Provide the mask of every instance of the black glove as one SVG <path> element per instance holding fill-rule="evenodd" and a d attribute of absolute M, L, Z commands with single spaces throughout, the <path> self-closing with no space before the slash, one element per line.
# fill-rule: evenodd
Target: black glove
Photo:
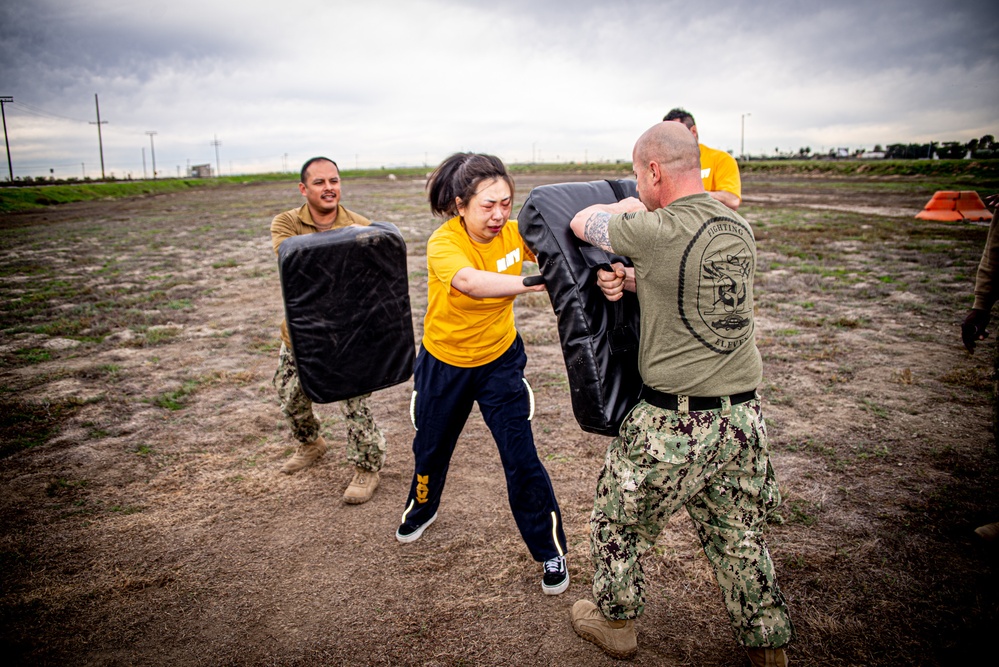
<path fill-rule="evenodd" d="M 968 314 L 961 326 L 963 342 L 968 351 L 973 353 L 978 340 L 988 337 L 989 333 L 986 329 L 990 320 L 990 310 L 972 309 Z"/>

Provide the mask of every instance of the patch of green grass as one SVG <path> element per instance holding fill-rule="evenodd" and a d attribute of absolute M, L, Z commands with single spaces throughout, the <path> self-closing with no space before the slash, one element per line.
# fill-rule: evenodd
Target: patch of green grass
<path fill-rule="evenodd" d="M 29 330 L 32 332 L 54 337 L 74 338 L 80 335 L 82 331 L 89 329 L 93 323 L 93 318 L 86 315 L 79 315 L 75 316 L 69 315 L 70 316 L 60 317 L 40 325 L 32 326 Z"/>
<path fill-rule="evenodd" d="M 784 507 L 790 514 L 788 521 L 802 524 L 806 526 L 813 526 L 818 522 L 817 513 L 820 509 L 819 505 L 805 500 L 796 499 L 786 504 Z"/>
<path fill-rule="evenodd" d="M 270 355 L 279 350 L 281 343 L 280 339 L 273 339 L 275 340 L 256 341 L 250 345 L 250 349 L 257 353 L 261 354 Z"/>
<path fill-rule="evenodd" d="M 153 449 L 147 445 L 143 444 L 137 446 L 134 451 L 134 453 L 140 456 L 145 457 L 153 453 Z"/>
<path fill-rule="evenodd" d="M 785 556 L 784 561 L 786 566 L 790 569 L 796 569 L 801 570 L 806 568 L 807 562 L 804 555 L 800 554 L 793 554 L 791 555 Z"/>
<path fill-rule="evenodd" d="M 92 423 L 89 422 L 83 425 L 88 428 L 87 435 L 88 439 L 101 439 L 109 436 L 111 432 Z"/>
<path fill-rule="evenodd" d="M 884 459 L 888 457 L 890 452 L 887 445 L 882 445 L 878 447 L 876 447 L 872 450 L 867 450 L 865 447 L 861 446 L 856 447 L 856 457 L 859 459 Z"/>
<path fill-rule="evenodd" d="M 67 490 L 73 490 L 85 488 L 88 484 L 88 480 L 71 480 L 64 478 L 51 478 L 46 486 L 45 491 L 46 495 L 50 497 L 56 496 L 61 492 Z"/>
<path fill-rule="evenodd" d="M 24 348 L 13 352 L 14 356 L 23 363 L 28 364 L 35 364 L 51 360 L 53 354 L 49 351 L 41 348 Z"/>
<path fill-rule="evenodd" d="M 170 301 L 165 304 L 165 308 L 173 310 L 183 310 L 190 309 L 192 305 L 191 299 L 179 299 Z"/>
<path fill-rule="evenodd" d="M 868 398 L 862 398 L 861 403 L 864 408 L 879 418 L 886 419 L 889 417 L 889 413 L 886 408 L 877 404 L 872 400 Z"/>
<path fill-rule="evenodd" d="M 543 388 L 568 389 L 568 379 L 566 374 L 554 372 L 543 372 L 534 374 L 534 378 L 531 382 L 532 387 Z"/>
<path fill-rule="evenodd" d="M 159 407 L 174 411 L 179 410 L 184 408 L 188 399 L 200 386 L 201 382 L 197 380 L 189 380 L 184 382 L 180 388 L 172 391 L 165 392 L 151 399 L 151 403 Z"/>
<path fill-rule="evenodd" d="M 786 450 L 792 452 L 805 451 L 815 453 L 820 455 L 832 465 L 838 469 L 844 467 L 845 463 L 839 455 L 839 452 L 832 446 L 817 442 L 812 439 L 807 439 L 798 443 L 793 443 L 785 445 Z M 769 429 L 769 419 L 768 421 L 768 431 Z"/>
<path fill-rule="evenodd" d="M 144 342 L 149 345 L 156 345 L 170 340 L 176 337 L 182 330 L 175 327 L 159 327 L 147 329 Z"/>
<path fill-rule="evenodd" d="M 215 269 L 228 268 L 234 268 L 239 266 L 239 262 L 234 259 L 227 259 L 212 263 L 211 267 Z"/>

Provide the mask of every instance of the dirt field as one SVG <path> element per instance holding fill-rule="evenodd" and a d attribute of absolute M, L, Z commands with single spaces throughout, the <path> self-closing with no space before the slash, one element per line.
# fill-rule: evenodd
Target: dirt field
<path fill-rule="evenodd" d="M 409 382 L 373 395 L 372 406 L 388 440 L 389 458 L 374 500 L 358 507 L 341 503 L 351 472 L 343 460 L 344 427 L 336 405 L 318 408 L 333 449 L 317 466 L 290 477 L 277 472 L 293 448 L 271 385 L 277 357 L 281 296 L 268 230 L 271 217 L 301 200 L 294 183 L 227 187 L 137 199 L 51 207 L 40 213 L 0 216 L 0 660 L 7 665 L 610 665 L 613 661 L 574 634 L 568 620 L 571 603 L 590 594 L 587 518 L 607 439 L 582 432 L 574 422 L 553 314 L 545 294 L 521 297 L 516 310 L 538 403 L 533 429 L 565 517 L 572 584 L 563 596 L 542 596 L 539 565 L 531 560 L 509 513 L 498 455 L 480 416 L 474 413 L 458 446 L 437 523 L 416 543 L 401 546 L 394 538 L 412 470 Z M 968 306 L 986 228 L 968 224 L 930 224 L 913 219 L 933 192 L 913 182 L 746 178 L 744 212 L 759 238 L 757 337 L 765 364 L 762 392 L 784 503 L 767 536 L 799 635 L 790 652 L 795 665 L 959 665 L 991 647 L 999 615 L 997 547 L 980 543 L 972 529 L 999 518 L 999 471 L 990 425 L 992 340 L 970 356 L 960 345 L 958 325 Z M 649 584 L 648 610 L 638 623 L 638 665 L 742 665 L 744 655 L 735 643 L 708 564 L 686 515 L 678 514 L 645 563 Z M 419 337 L 426 300 L 425 241 L 434 227 L 419 181 L 371 179 L 344 183 L 346 206 L 398 226 L 408 243 L 414 324 Z M 574 177 L 519 176 L 518 201 L 535 185 Z"/>

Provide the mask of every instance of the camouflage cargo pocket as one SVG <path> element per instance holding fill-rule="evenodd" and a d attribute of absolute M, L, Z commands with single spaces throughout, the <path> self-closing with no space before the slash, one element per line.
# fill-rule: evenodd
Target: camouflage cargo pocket
<path fill-rule="evenodd" d="M 696 437 L 686 432 L 699 429 L 695 418 L 688 414 L 662 410 L 646 404 L 636 415 L 638 424 L 642 427 L 642 433 L 640 437 L 641 449 L 653 464 L 657 462 L 673 465 L 684 465 L 693 460 L 701 446 Z"/>
<path fill-rule="evenodd" d="M 640 500 L 644 495 L 643 487 L 648 471 L 626 457 L 620 449 L 611 449 L 605 461 L 605 465 L 598 482 L 595 503 L 595 509 L 601 512 L 614 522 L 621 524 L 636 524 L 640 516 Z"/>

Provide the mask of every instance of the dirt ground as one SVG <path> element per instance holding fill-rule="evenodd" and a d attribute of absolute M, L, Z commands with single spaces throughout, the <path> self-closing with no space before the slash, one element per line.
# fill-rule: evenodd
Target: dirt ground
<path fill-rule="evenodd" d="M 412 472 L 411 381 L 374 394 L 370 402 L 388 441 L 388 462 L 372 502 L 346 506 L 340 497 L 352 473 L 343 459 L 344 425 L 335 404 L 317 407 L 333 449 L 318 465 L 290 477 L 277 472 L 293 448 L 272 388 L 283 306 L 268 230 L 272 215 L 300 204 L 296 185 L 288 183 L 220 187 L 145 198 L 51 207 L 36 213 L 0 216 L 0 438 L 0 660 L 16 665 L 607 665 L 616 663 L 572 632 L 568 609 L 590 590 L 587 518 L 608 438 L 585 433 L 574 423 L 553 312 L 543 293 L 518 299 L 516 320 L 528 347 L 527 375 L 536 393 L 534 432 L 564 514 L 572 584 L 561 597 L 541 594 L 540 571 L 516 533 L 494 444 L 479 415 L 474 413 L 458 445 L 438 520 L 417 543 L 402 546 L 394 538 Z M 970 356 L 960 345 L 958 324 L 966 311 L 986 228 L 968 224 L 921 223 L 912 219 L 932 193 L 917 183 L 749 177 L 742 211 L 759 238 L 757 339 L 765 362 L 762 395 L 784 502 L 767 535 L 798 633 L 790 657 L 798 665 L 949 665 L 980 656 L 998 625 L 997 547 L 980 542 L 973 528 L 999 519 L 999 468 L 990 428 L 992 340 Z M 638 621 L 638 665 L 742 665 L 743 654 L 735 642 L 709 567 L 686 515 L 677 514 L 644 564 L 649 584 L 646 614 Z M 414 327 L 420 336 L 426 301 L 425 241 L 434 227 L 419 180 L 368 179 L 344 182 L 345 205 L 400 228 L 408 244 Z M 594 177 L 519 176 L 518 203 L 535 184 Z"/>

